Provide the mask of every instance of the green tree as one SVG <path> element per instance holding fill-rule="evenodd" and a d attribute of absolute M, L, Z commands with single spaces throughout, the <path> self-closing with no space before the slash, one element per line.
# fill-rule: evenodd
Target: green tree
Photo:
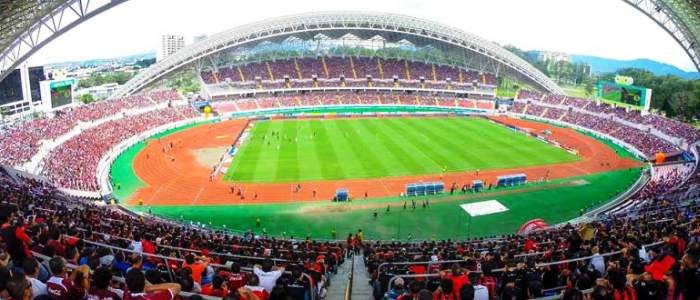
<path fill-rule="evenodd" d="M 670 99 L 669 103 L 675 115 L 687 121 L 691 120 L 698 110 L 698 106 L 700 103 L 700 98 L 695 94 L 690 91 L 678 91 L 673 93 Z"/>
<path fill-rule="evenodd" d="M 79 99 L 83 104 L 88 104 L 94 102 L 94 99 L 92 95 L 88 93 L 84 93 L 86 94 L 82 94 Z"/>
<path fill-rule="evenodd" d="M 593 80 L 594 79 L 590 78 L 585 81 L 585 88 L 584 88 L 586 95 L 590 97 L 591 95 L 592 97 L 594 89 L 593 86 Z"/>
<path fill-rule="evenodd" d="M 153 59 L 148 59 L 140 60 L 135 63 L 135 65 L 141 68 L 146 68 L 155 63 L 156 58 L 151 58 Z"/>
<path fill-rule="evenodd" d="M 121 85 L 125 83 L 132 78 L 134 74 L 127 72 L 123 72 L 119 72 L 99 73 L 93 73 L 90 77 L 83 79 L 82 78 L 78 84 L 79 88 L 86 88 L 96 86 L 98 86 L 109 83 L 117 83 Z"/>
<path fill-rule="evenodd" d="M 0 107 L 0 120 L 4 120 L 5 118 L 8 113 L 8 111 L 6 107 Z"/>

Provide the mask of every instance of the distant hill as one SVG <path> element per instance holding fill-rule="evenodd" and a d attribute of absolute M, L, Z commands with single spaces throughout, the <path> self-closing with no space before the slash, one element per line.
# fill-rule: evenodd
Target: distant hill
<path fill-rule="evenodd" d="M 657 75 L 675 75 L 685 79 L 700 79 L 700 74 L 697 72 L 686 72 L 672 65 L 648 59 L 623 60 L 619 60 L 600 57 L 583 55 L 571 55 L 572 62 L 582 62 L 591 65 L 592 71 L 596 73 L 611 73 L 623 68 L 637 68 L 647 70 Z"/>
<path fill-rule="evenodd" d="M 76 67 L 83 67 L 98 66 L 108 64 L 123 64 L 134 63 L 141 60 L 150 59 L 155 58 L 155 52 L 146 52 L 144 53 L 136 54 L 122 57 L 110 58 L 103 58 L 93 59 L 82 61 L 72 61 L 48 64 L 48 66 L 55 68 Z"/>

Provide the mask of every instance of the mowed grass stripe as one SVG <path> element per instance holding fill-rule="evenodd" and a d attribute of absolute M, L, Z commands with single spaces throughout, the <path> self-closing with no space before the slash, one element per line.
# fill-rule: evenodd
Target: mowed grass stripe
<path fill-rule="evenodd" d="M 364 144 L 372 148 L 374 154 L 381 162 L 384 166 L 387 172 L 385 175 L 396 176 L 394 175 L 415 174 L 401 162 L 404 157 L 396 154 L 395 152 L 385 146 L 385 141 L 381 138 L 378 137 L 378 133 L 382 131 L 382 129 L 377 130 L 373 130 L 365 126 L 367 125 L 366 119 L 361 121 L 349 122 L 347 123 L 352 126 L 356 133 L 364 138 Z"/>
<path fill-rule="evenodd" d="M 368 120 L 365 122 L 357 122 L 366 128 L 365 129 L 376 134 L 375 138 L 379 143 L 382 146 L 395 157 L 399 157 L 398 162 L 401 163 L 404 169 L 409 171 L 409 174 L 424 174 L 429 172 L 418 160 L 415 155 L 417 152 L 410 153 L 406 151 L 406 147 L 400 146 L 399 143 L 403 143 L 397 140 L 397 136 L 392 134 L 386 134 L 390 130 L 385 122 L 381 122 L 378 120 Z"/>
<path fill-rule="evenodd" d="M 456 156 L 465 161 L 462 168 L 449 170 L 450 171 L 464 171 L 479 168 L 483 165 L 487 165 L 487 161 L 492 159 L 492 155 L 490 151 L 493 148 L 488 144 L 489 138 L 484 135 L 488 134 L 489 130 L 483 130 L 478 123 L 479 119 L 467 119 L 463 118 L 439 119 L 435 118 L 430 120 L 432 125 L 430 133 L 434 134 L 438 132 L 444 133 L 446 137 L 443 142 L 449 144 L 449 149 L 453 150 Z M 464 143 L 464 141 L 476 141 L 473 143 Z M 450 127 L 444 126 L 450 123 Z"/>
<path fill-rule="evenodd" d="M 426 171 L 426 173 L 420 173 L 423 174 L 436 173 L 440 172 L 444 166 L 438 161 L 436 157 L 432 156 L 432 152 L 430 149 L 426 149 L 419 144 L 411 140 L 411 137 L 407 136 L 405 132 L 398 125 L 390 123 L 386 120 L 376 119 L 370 121 L 373 123 L 381 124 L 386 131 L 387 136 L 393 137 L 399 147 L 403 149 L 406 152 L 411 154 L 416 162 L 421 164 Z"/>
<path fill-rule="evenodd" d="M 464 166 L 469 166 L 475 163 L 464 157 L 464 153 L 460 151 L 460 147 L 445 137 L 451 134 L 450 132 L 444 132 L 436 133 L 437 129 L 433 127 L 431 119 L 412 119 L 402 118 L 397 120 L 406 130 L 419 135 L 418 139 L 427 143 L 425 147 L 432 148 L 433 152 L 440 153 L 440 158 L 442 162 L 442 166 L 448 171 L 460 170 Z"/>
<path fill-rule="evenodd" d="M 459 119 L 454 122 L 446 122 L 446 119 L 440 119 L 440 123 L 448 130 L 452 129 L 462 135 L 461 138 L 479 139 L 482 146 L 482 148 L 478 150 L 488 157 L 495 158 L 499 158 L 490 163 L 497 167 L 510 166 L 516 165 L 519 166 L 526 166 L 547 164 L 551 161 L 556 162 L 560 162 L 569 158 L 573 161 L 577 158 L 567 153 L 563 150 L 546 145 L 542 142 L 519 133 L 514 132 L 498 124 L 494 124 L 487 120 L 477 119 L 469 122 L 465 119 Z M 476 124 L 478 127 L 467 132 L 476 133 L 476 135 L 464 135 L 465 130 L 457 130 L 461 127 L 468 128 L 473 128 Z M 508 138 L 503 138 L 508 135 L 512 135 Z M 542 146 L 549 146 L 543 149 Z"/>
<path fill-rule="evenodd" d="M 317 150 L 318 140 L 318 132 L 314 137 L 313 121 L 309 122 L 298 122 L 298 136 L 300 140 L 297 150 L 297 156 L 299 160 L 299 180 L 304 180 L 308 178 L 325 178 L 326 175 L 323 168 L 328 164 L 324 163 L 321 163 L 323 156 L 319 154 Z"/>
<path fill-rule="evenodd" d="M 338 154 L 337 158 L 338 160 L 334 163 L 343 168 L 344 173 L 347 178 L 356 178 L 357 174 L 364 174 L 364 168 L 361 161 L 362 157 L 356 155 L 350 144 L 351 143 L 349 134 L 341 130 L 338 126 L 338 120 L 334 120 L 330 122 L 324 120 L 320 122 L 326 129 L 329 139 L 330 144 Z"/>
<path fill-rule="evenodd" d="M 445 171 L 464 171 L 514 168 L 574 161 L 579 158 L 564 151 L 485 119 L 483 118 L 389 118 L 355 119 L 282 120 L 278 121 L 260 122 L 253 128 L 253 137 L 244 143 L 229 173 L 236 180 L 250 182 L 290 182 L 306 180 L 330 180 L 430 174 L 438 174 Z M 273 131 L 280 131 L 283 139 L 262 140 L 262 136 Z"/>
<path fill-rule="evenodd" d="M 251 180 L 255 179 L 255 174 L 262 152 L 262 137 L 270 130 L 271 122 L 259 122 L 255 123 L 248 140 L 244 142 L 244 145 L 240 148 L 233 161 L 227 174 L 227 177 L 231 176 L 234 180 Z"/>
<path fill-rule="evenodd" d="M 364 137 L 359 135 L 349 123 L 358 120 L 346 119 L 342 119 L 335 122 L 339 130 L 343 131 L 347 136 L 347 144 L 358 159 L 363 170 L 353 177 L 359 178 L 370 177 L 381 177 L 389 174 L 387 168 L 382 163 L 380 159 L 375 152 L 373 147 L 365 143 Z"/>
<path fill-rule="evenodd" d="M 480 168 L 488 164 L 485 160 L 492 160 L 497 157 L 501 164 L 511 165 L 520 163 L 515 159 L 511 149 L 512 149 L 511 141 L 504 139 L 502 133 L 496 128 L 491 128 L 482 122 L 482 120 L 474 119 L 454 118 L 456 119 L 436 119 L 436 126 L 442 130 L 454 133 L 458 140 L 474 140 L 479 141 L 478 147 L 469 146 L 462 150 L 463 155 L 479 163 L 474 164 L 474 168 Z"/>
<path fill-rule="evenodd" d="M 297 148 L 298 140 L 299 138 L 297 130 L 298 124 L 301 122 L 295 121 L 288 122 L 283 122 L 282 130 L 284 139 L 280 146 L 280 151 L 277 152 L 277 167 L 274 181 L 294 181 L 299 179 L 299 162 L 300 164 Z"/>
<path fill-rule="evenodd" d="M 259 142 L 260 148 L 255 150 L 260 151 L 259 160 L 253 174 L 253 181 L 274 181 L 276 172 L 278 167 L 278 154 L 284 141 L 283 138 L 284 135 L 283 130 L 283 123 L 265 121 L 262 123 L 270 123 L 269 128 L 264 132 L 258 132 L 256 140 Z M 279 138 L 272 138 L 272 132 L 277 132 L 281 137 Z"/>
<path fill-rule="evenodd" d="M 321 120 L 310 120 L 311 129 L 316 135 L 313 142 L 316 163 L 320 164 L 321 174 L 321 178 L 326 179 L 333 179 L 346 178 L 346 175 L 343 164 L 340 163 L 339 154 L 336 148 L 336 145 L 330 141 L 326 125 Z M 303 177 L 309 177 L 312 175 L 310 174 Z"/>
<path fill-rule="evenodd" d="M 436 118 L 426 119 L 426 122 L 420 122 L 420 120 L 401 120 L 407 125 L 417 129 L 418 132 L 437 145 L 441 145 L 438 151 L 442 151 L 453 160 L 457 161 L 456 166 L 447 168 L 447 171 L 460 171 L 474 168 L 475 165 L 485 164 L 485 159 L 474 153 L 474 147 L 467 143 L 462 142 L 457 135 L 457 130 L 445 130 L 439 126 Z"/>
<path fill-rule="evenodd" d="M 415 128 L 410 128 L 396 119 L 388 119 L 387 122 L 388 127 L 392 129 L 397 135 L 405 138 L 407 143 L 414 145 L 416 149 L 432 162 L 434 166 L 430 173 L 441 173 L 443 168 L 452 169 L 457 167 L 458 162 L 452 162 L 451 159 L 437 151 L 440 146 L 431 143 L 425 140 L 424 136 L 419 135 L 415 130 Z"/>

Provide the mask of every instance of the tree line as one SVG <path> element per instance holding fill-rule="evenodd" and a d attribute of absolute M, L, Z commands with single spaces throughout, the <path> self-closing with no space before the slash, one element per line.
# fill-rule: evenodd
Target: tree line
<path fill-rule="evenodd" d="M 114 83 L 121 85 L 125 83 L 129 80 L 134 77 L 134 73 L 119 71 L 120 72 L 98 73 L 92 73 L 89 77 L 81 79 L 78 84 L 78 88 L 86 88 L 103 85 L 103 84 Z"/>
<path fill-rule="evenodd" d="M 582 86 L 589 97 L 594 97 L 594 85 L 599 80 L 614 81 L 615 74 L 634 78 L 634 85 L 652 89 L 652 96 L 651 109 L 661 112 L 668 116 L 680 119 L 687 122 L 693 122 L 700 119 L 700 80 L 687 80 L 674 75 L 658 75 L 646 70 L 634 68 L 624 68 L 611 73 L 597 74 L 585 71 L 587 67 L 589 71 L 591 67 L 583 63 L 572 63 L 567 61 L 551 62 L 540 61 L 535 53 L 524 51 L 513 46 L 505 46 L 508 50 L 527 61 L 539 70 L 560 84 Z"/>
<path fill-rule="evenodd" d="M 660 76 L 646 70 L 631 68 L 625 68 L 613 73 L 599 75 L 601 80 L 610 80 L 614 78 L 615 74 L 618 74 L 634 78 L 634 85 L 652 89 L 652 100 L 651 105 L 652 109 L 658 110 L 664 112 L 667 116 L 676 117 L 685 121 L 693 121 L 698 119 L 700 114 L 700 80 L 686 80 L 680 77 L 673 75 L 666 75 Z"/>

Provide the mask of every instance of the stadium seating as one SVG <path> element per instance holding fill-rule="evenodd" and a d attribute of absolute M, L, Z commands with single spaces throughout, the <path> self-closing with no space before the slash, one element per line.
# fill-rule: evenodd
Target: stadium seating
<path fill-rule="evenodd" d="M 59 186 L 76 190 L 95 191 L 99 189 L 96 178 L 97 164 L 104 154 L 121 141 L 145 131 L 159 126 L 194 117 L 196 113 L 190 106 L 183 108 L 166 108 L 134 116 L 130 116 L 113 121 L 85 130 L 75 137 L 67 141 L 52 151 L 50 155 L 44 159 L 44 175 Z"/>
<path fill-rule="evenodd" d="M 93 271 L 106 267 L 117 277 L 127 276 L 129 268 L 141 268 L 152 283 L 175 282 L 182 291 L 214 295 L 222 291 L 211 291 L 211 285 L 222 278 L 230 284 L 242 285 L 241 276 L 254 281 L 250 272 L 253 265 L 273 263 L 291 270 L 293 274 L 283 276 L 274 287 L 290 291 L 300 288 L 292 299 L 305 299 L 305 294 L 322 292 L 338 267 L 355 248 L 362 251 L 375 295 L 380 297 L 386 293 L 410 294 L 425 289 L 439 296 L 446 286 L 446 280 L 456 283 L 461 274 L 467 275 L 474 287 L 487 290 L 490 300 L 514 294 L 533 297 L 559 293 L 563 290 L 586 290 L 595 287 L 596 278 L 606 278 L 613 284 L 608 288 L 610 293 L 623 292 L 615 280 L 637 272 L 635 268 L 649 265 L 666 257 L 672 257 L 678 266 L 683 255 L 697 256 L 700 249 L 697 238 L 700 228 L 698 203 L 690 205 L 676 191 L 698 190 L 700 179 L 696 171 L 686 181 L 683 176 L 695 170 L 689 164 L 674 164 L 660 167 L 649 185 L 627 202 L 635 205 L 618 206 L 590 223 L 557 227 L 520 236 L 505 236 L 463 241 L 370 242 L 351 235 L 346 242 L 298 241 L 294 239 L 273 239 L 255 235 L 249 232 L 239 235 L 209 230 L 203 225 L 185 225 L 148 216 L 139 217 L 115 207 L 94 204 L 89 201 L 69 197 L 48 184 L 0 169 L 0 199 L 4 199 L 0 208 L 3 216 L 16 209 L 12 224 L 27 224 L 20 229 L 32 240 L 2 246 L 10 254 L 11 261 L 42 260 L 46 257 L 63 256 L 70 264 L 83 265 Z M 192 276 L 186 261 L 190 254 L 205 256 L 197 259 L 209 263 L 202 277 Z M 675 293 L 682 294 L 692 292 L 686 277 L 673 275 L 664 278 L 676 286 Z M 630 280 L 631 291 L 640 295 L 646 291 L 637 277 Z M 394 281 L 389 290 L 391 277 L 426 274 L 424 278 L 406 277 L 401 285 Z M 667 286 L 654 287 L 654 292 L 667 292 Z M 116 292 L 123 292 L 125 286 L 118 283 Z M 507 282 L 516 282 L 517 289 L 509 288 Z M 33 252 L 20 251 L 24 245 Z M 0 264 L 0 271 L 7 266 Z"/>
<path fill-rule="evenodd" d="M 236 101 L 220 101 L 212 103 L 212 108 L 221 113 L 239 112 L 263 109 L 287 107 L 331 105 L 354 105 L 369 104 L 376 105 L 380 104 L 387 105 L 423 105 L 445 107 L 456 107 L 492 110 L 494 107 L 494 101 L 475 101 L 467 99 L 457 99 L 453 97 L 443 96 L 436 96 L 426 93 L 402 94 L 392 94 L 380 92 L 369 92 L 361 94 L 347 93 L 328 93 L 305 95 L 256 98 L 235 100 Z"/>
<path fill-rule="evenodd" d="M 20 265 L 28 256 L 46 263 L 45 257 L 61 256 L 74 265 L 86 265 L 92 272 L 106 266 L 117 277 L 127 277 L 129 268 L 143 269 L 151 282 L 176 283 L 179 290 L 207 295 L 220 295 L 213 283 L 222 280 L 241 285 L 241 278 L 255 282 L 252 270 L 256 264 L 285 266 L 289 272 L 271 288 L 286 290 L 295 299 L 307 299 L 305 295 L 320 296 L 333 277 L 333 273 L 353 251 L 362 252 L 375 296 L 412 294 L 412 290 L 426 289 L 437 297 L 466 273 L 474 287 L 487 290 L 490 299 L 515 297 L 524 298 L 586 290 L 595 287 L 596 279 L 605 278 L 612 284 L 606 292 L 624 294 L 625 284 L 619 285 L 620 278 L 644 272 L 644 267 L 668 257 L 674 258 L 679 271 L 683 255 L 696 259 L 700 253 L 700 209 L 694 199 L 700 194 L 700 174 L 691 163 L 672 163 L 655 167 L 649 182 L 631 197 L 589 217 L 581 224 L 569 224 L 516 236 L 503 236 L 461 241 L 423 241 L 393 242 L 365 241 L 359 236 L 350 234 L 347 240 L 326 242 L 257 236 L 251 232 L 236 234 L 211 229 L 205 224 L 184 224 L 147 215 L 137 216 L 116 206 L 100 204 L 66 195 L 55 187 L 94 191 L 98 189 L 95 174 L 98 161 L 113 146 L 129 137 L 164 124 L 195 117 L 198 113 L 191 106 L 168 106 L 146 113 L 126 116 L 89 128 L 52 150 L 43 163 L 44 176 L 50 183 L 30 178 L 0 165 L 0 217 L 15 207 L 22 214 L 11 214 L 20 228 L 29 238 L 16 244 L 4 243 L 0 247 L 8 252 L 13 263 Z M 680 149 L 649 132 L 628 126 L 619 120 L 648 125 L 671 136 L 697 142 L 699 133 L 687 125 L 658 115 L 642 115 L 582 99 L 521 91 L 511 108 L 513 112 L 571 123 L 607 134 L 630 144 L 650 156 L 659 151 L 671 153 Z M 144 95 L 86 105 L 1 129 L 0 152 L 9 154 L 0 163 L 15 166 L 29 160 L 43 139 L 56 138 L 70 131 L 80 122 L 90 122 L 119 114 L 125 110 L 150 106 L 181 99 L 177 92 L 155 91 Z M 494 109 L 494 101 L 437 96 L 427 93 L 402 94 L 372 93 L 329 93 L 244 99 L 212 103 L 216 111 L 227 112 L 306 106 L 353 104 L 429 105 L 433 106 Z M 377 71 L 369 60 L 336 58 L 321 60 L 304 59 L 262 63 L 201 76 L 208 78 L 266 77 L 270 86 L 286 86 L 285 80 L 270 75 L 296 72 L 296 65 L 309 67 L 302 73 L 329 72 L 318 81 L 326 85 L 344 84 L 339 80 L 326 78 L 360 72 Z M 415 84 L 413 76 L 452 76 L 457 75 L 418 63 L 386 60 L 381 63 L 389 74 L 403 71 L 404 84 Z M 680 294 L 692 292 L 686 276 L 671 272 L 662 282 L 673 282 L 673 292 Z M 191 275 L 191 255 L 204 255 L 209 266 L 201 277 Z M 648 293 L 639 277 L 631 276 L 629 287 L 637 294 Z M 490 81 L 487 75 L 462 75 L 468 81 Z M 391 277 L 426 273 L 426 278 L 404 277 L 402 286 Z M 669 287 L 652 285 L 655 293 L 666 293 Z M 0 275 L 9 267 L 0 261 Z M 32 252 L 22 251 L 23 242 Z"/>
<path fill-rule="evenodd" d="M 654 114 L 643 115 L 639 112 L 579 98 L 542 94 L 535 92 L 522 90 L 517 96 L 515 103 L 512 108 L 513 112 L 555 120 L 559 120 L 595 130 L 609 135 L 632 145 L 649 157 L 653 157 L 657 152 L 675 153 L 680 150 L 676 145 L 653 134 L 647 130 L 643 130 L 630 126 L 630 124 L 645 126 L 659 131 L 666 135 L 684 140 L 689 144 L 700 141 L 700 132 L 689 125 L 681 122 Z M 566 108 L 573 111 L 566 112 Z"/>
<path fill-rule="evenodd" d="M 228 80 L 233 87 L 243 89 L 269 89 L 315 87 L 339 87 L 343 86 L 364 87 L 370 86 L 366 78 L 370 76 L 373 80 L 372 85 L 376 87 L 394 87 L 473 90 L 477 86 L 488 91 L 492 91 L 496 84 L 496 78 L 491 74 L 480 74 L 475 71 L 462 70 L 449 66 L 413 61 L 360 57 L 320 57 L 279 60 L 264 62 L 252 62 L 237 66 L 229 66 L 219 67 L 218 71 L 212 70 L 201 70 L 200 75 L 202 82 L 212 85 Z M 378 67 L 378 63 L 382 65 L 381 74 Z M 345 85 L 340 81 L 341 77 L 345 79 Z M 289 81 L 289 85 L 285 84 L 286 77 Z M 392 82 L 394 78 L 398 79 L 397 83 Z M 313 78 L 319 79 L 314 83 Z M 295 66 L 299 67 L 298 73 Z M 256 78 L 261 80 L 256 83 Z"/>
<path fill-rule="evenodd" d="M 543 95 L 536 92 L 521 90 L 516 98 L 519 100 L 528 100 L 550 104 L 562 104 L 566 106 L 577 108 L 592 114 L 599 114 L 611 116 L 634 123 L 647 125 L 670 136 L 680 138 L 690 143 L 700 141 L 700 132 L 688 124 L 652 113 L 643 116 L 639 111 L 633 110 L 628 110 L 621 107 L 615 107 L 609 104 L 580 98 L 569 97 L 565 97 L 562 103 L 558 100 L 551 99 L 560 99 L 564 96 L 547 95 Z"/>
<path fill-rule="evenodd" d="M 254 265 L 262 265 L 263 270 L 267 263 L 287 267 L 287 273 L 279 280 L 295 299 L 303 299 L 322 290 L 333 271 L 344 259 L 344 247 L 336 243 L 269 239 L 248 233 L 241 236 L 236 236 L 149 218 L 144 219 L 114 207 L 99 206 L 87 201 L 68 197 L 51 186 L 30 178 L 12 176 L 0 166 L 0 197 L 3 201 L 0 207 L 0 215 L 5 222 L 5 216 L 13 215 L 13 221 L 7 224 L 27 221 L 24 216 L 33 215 L 31 224 L 23 228 L 33 241 L 28 247 L 33 251 L 19 254 L 16 250 L 22 244 L 1 244 L 0 249 L 10 252 L 10 259 L 20 267 L 25 259 L 35 260 L 44 257 L 63 257 L 69 264 L 89 266 L 92 271 L 106 267 L 116 277 L 126 277 L 130 268 L 137 268 L 144 271 L 151 284 L 170 282 L 179 283 L 182 291 L 213 295 L 211 287 L 221 276 L 230 286 L 231 292 L 244 285 L 256 286 L 251 283 Z M 186 261 L 190 255 L 205 256 L 209 266 L 203 269 L 206 275 L 192 274 L 193 264 Z M 126 286 L 120 283 L 120 288 L 114 290 L 121 296 Z M 0 274 L 8 267 L 3 261 L 0 265 Z M 0 293 L 4 293 L 7 285 L 3 284 L 0 288 Z M 48 266 L 48 261 L 43 261 L 42 265 Z M 46 282 L 48 276 L 39 279 Z M 23 214 L 10 213 L 17 210 Z M 267 290 L 272 293 L 272 285 Z"/>
<path fill-rule="evenodd" d="M 93 122 L 119 113 L 125 110 L 153 106 L 157 102 L 161 102 L 179 99 L 181 98 L 177 92 L 169 91 L 155 91 L 148 96 L 140 95 L 131 96 L 123 99 L 100 101 L 85 105 L 81 105 L 54 112 L 56 113 L 27 121 L 20 120 L 13 124 L 6 125 L 0 129 L 0 150 L 3 154 L 0 158 L 0 164 L 5 164 L 13 166 L 20 166 L 30 160 L 32 156 L 36 154 L 42 140 L 53 140 L 69 132 L 80 122 Z"/>

